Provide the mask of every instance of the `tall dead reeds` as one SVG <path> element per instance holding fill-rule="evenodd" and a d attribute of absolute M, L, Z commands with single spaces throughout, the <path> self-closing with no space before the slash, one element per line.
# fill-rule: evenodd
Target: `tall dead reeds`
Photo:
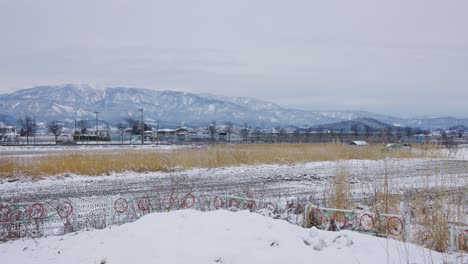
<path fill-rule="evenodd" d="M 77 151 L 54 153 L 48 155 L 36 157 L 24 157 L 20 159 L 11 157 L 0 157 L 0 176 L 7 176 L 20 175 L 33 176 L 52 175 L 64 173 L 69 173 L 85 175 L 101 175 L 113 172 L 133 171 L 138 172 L 163 171 L 172 171 L 180 169 L 188 169 L 196 167 L 211 168 L 229 166 L 264 164 L 289 164 L 313 161 L 330 161 L 356 159 L 379 159 L 389 156 L 396 158 L 407 158 L 421 156 L 413 152 L 396 150 L 389 152 L 385 151 L 381 145 L 373 145 L 366 147 L 354 147 L 344 144 L 260 144 L 238 145 L 224 145 L 196 148 L 178 149 L 166 151 L 148 150 L 125 150 Z"/>

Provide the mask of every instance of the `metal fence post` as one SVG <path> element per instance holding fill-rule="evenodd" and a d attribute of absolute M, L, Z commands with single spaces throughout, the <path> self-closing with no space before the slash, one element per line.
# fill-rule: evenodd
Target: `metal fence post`
<path fill-rule="evenodd" d="M 114 200 L 114 196 L 110 196 L 109 199 L 109 212 L 108 214 L 109 216 L 106 222 L 107 222 L 106 225 L 109 226 L 114 225 L 115 216 L 114 213 L 112 201 Z"/>
<path fill-rule="evenodd" d="M 77 232 L 79 228 L 78 221 L 79 221 L 78 216 L 79 212 L 78 208 L 78 204 L 79 200 L 77 199 L 76 198 L 76 202 L 72 202 L 72 206 L 74 209 L 72 218 L 73 224 L 72 222 L 73 231 Z"/>
<path fill-rule="evenodd" d="M 411 235 L 412 231 L 410 227 L 411 227 L 411 215 L 408 211 L 406 214 L 406 221 L 404 229 L 405 231 L 405 238 L 406 242 L 410 241 L 411 237 Z"/>
<path fill-rule="evenodd" d="M 450 243 L 450 251 L 452 252 L 456 251 L 454 240 L 454 228 L 451 224 L 449 229 L 450 231 L 450 237 L 449 235 Z"/>

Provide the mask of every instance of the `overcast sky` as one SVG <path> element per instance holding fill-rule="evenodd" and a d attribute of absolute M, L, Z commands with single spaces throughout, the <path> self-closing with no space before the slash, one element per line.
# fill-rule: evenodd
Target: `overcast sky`
<path fill-rule="evenodd" d="M 0 94 L 38 85 L 72 83 L 87 83 L 102 86 L 128 86 L 161 90 L 166 89 L 234 96 L 249 96 L 273 101 L 281 105 L 320 110 L 336 109 L 349 110 L 365 110 L 402 116 L 427 115 L 453 115 L 468 118 L 468 1 L 464 0 L 367 0 L 278 1 L 272 0 L 125 0 L 81 0 L 77 1 L 57 0 L 0 0 Z"/>

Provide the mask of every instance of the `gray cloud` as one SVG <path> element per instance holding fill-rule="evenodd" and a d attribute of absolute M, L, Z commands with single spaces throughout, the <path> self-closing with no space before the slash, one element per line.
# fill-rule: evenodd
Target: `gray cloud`
<path fill-rule="evenodd" d="M 92 83 L 100 85 L 142 87 L 154 89 L 172 89 L 237 96 L 252 96 L 274 101 L 280 104 L 312 109 L 360 109 L 401 115 L 444 114 L 468 116 L 464 100 L 468 95 L 468 33 L 466 29 L 468 1 L 398 0 L 386 2 L 366 0 L 346 1 L 249 1 L 245 0 L 231 1 L 208 0 L 192 1 L 166 1 L 144 0 L 61 1 L 55 0 L 31 1 L 20 0 L 16 1 L 0 1 L 0 93 L 41 84 L 78 83 Z"/>

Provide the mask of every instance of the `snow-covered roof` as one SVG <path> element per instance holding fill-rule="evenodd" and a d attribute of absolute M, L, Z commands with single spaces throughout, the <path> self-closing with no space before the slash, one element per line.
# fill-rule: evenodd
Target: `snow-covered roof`
<path fill-rule="evenodd" d="M 175 132 L 175 130 L 174 129 L 164 128 L 163 129 L 159 129 L 158 132 Z"/>
<path fill-rule="evenodd" d="M 2 122 L 0 122 L 0 128 L 14 128 L 14 126 L 9 126 L 5 124 Z"/>
<path fill-rule="evenodd" d="M 180 127 L 174 130 L 179 131 L 193 131 L 193 129 L 189 127 L 185 126 L 181 126 L 183 127 Z"/>
<path fill-rule="evenodd" d="M 353 145 L 360 146 L 368 146 L 368 143 L 365 141 L 353 141 L 349 144 Z"/>

